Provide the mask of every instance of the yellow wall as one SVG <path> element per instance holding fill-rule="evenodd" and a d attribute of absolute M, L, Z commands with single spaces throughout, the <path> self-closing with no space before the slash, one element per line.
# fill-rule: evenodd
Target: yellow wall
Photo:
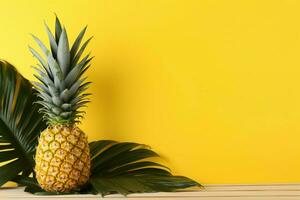
<path fill-rule="evenodd" d="M 134 141 L 149 144 L 162 155 L 174 172 L 194 178 L 202 183 L 258 183 L 281 182 L 300 182 L 300 25 L 300 1 L 294 0 L 124 0 L 92 0 L 88 1 L 60 0 L 32 0 L 28 1 L 2 0 L 0 16 L 0 56 L 18 66 L 19 70 L 28 78 L 32 78 L 32 71 L 28 65 L 36 63 L 27 50 L 27 44 L 35 45 L 28 34 L 33 33 L 46 40 L 43 24 L 44 19 L 52 26 L 54 18 L 53 12 L 57 13 L 68 29 L 72 40 L 85 24 L 89 25 L 88 35 L 95 35 L 90 48 L 95 56 L 93 66 L 88 74 L 93 84 L 90 90 L 93 94 L 92 102 L 87 109 L 87 115 L 81 126 L 91 139 L 114 139 L 122 141 Z"/>

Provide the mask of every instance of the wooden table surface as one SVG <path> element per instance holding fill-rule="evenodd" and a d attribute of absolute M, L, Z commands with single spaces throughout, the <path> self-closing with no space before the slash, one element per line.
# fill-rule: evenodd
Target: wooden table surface
<path fill-rule="evenodd" d="M 120 195 L 111 195 L 104 197 L 107 200 L 122 200 L 126 199 L 133 200 L 152 200 L 150 199 L 159 200 L 157 199 L 166 200 L 197 200 L 195 199 L 204 200 L 239 200 L 243 199 L 248 200 L 269 200 L 273 199 L 277 200 L 300 200 L 300 184 L 273 184 L 271 185 L 206 185 L 204 190 L 200 191 L 190 191 L 171 193 L 148 193 L 136 194 L 128 195 L 126 198 Z M 40 199 L 45 200 L 49 199 L 70 200 L 77 200 L 82 199 L 89 200 L 99 199 L 103 198 L 99 195 L 71 195 L 49 196 L 42 196 L 34 195 L 27 193 L 23 192 L 23 188 L 0 188 L 0 200 L 31 200 L 29 199 L 36 200 Z"/>

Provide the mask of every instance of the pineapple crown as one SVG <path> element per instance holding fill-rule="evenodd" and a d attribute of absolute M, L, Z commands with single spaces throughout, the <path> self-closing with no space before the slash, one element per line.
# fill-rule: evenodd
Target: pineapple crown
<path fill-rule="evenodd" d="M 36 66 L 32 66 L 37 74 L 34 74 L 38 81 L 33 83 L 38 92 L 40 100 L 35 103 L 43 105 L 39 112 L 42 112 L 47 123 L 51 125 L 64 124 L 71 124 L 79 122 L 79 119 L 83 117 L 84 111 L 80 110 L 80 108 L 85 107 L 89 100 L 87 97 L 91 94 L 85 92 L 91 82 L 87 82 L 86 77 L 82 77 L 90 66 L 90 62 L 93 57 L 90 57 L 90 53 L 85 56 L 81 59 L 85 49 L 92 38 L 92 36 L 81 45 L 80 45 L 87 28 L 88 27 L 84 27 L 75 40 L 70 50 L 69 47 L 69 43 L 66 29 L 61 24 L 57 16 L 56 15 L 55 26 L 55 34 L 54 36 L 46 23 L 45 24 L 46 31 L 50 42 L 50 49 L 47 48 L 37 36 L 31 35 L 40 48 L 43 54 L 43 57 L 35 50 L 29 46 L 29 49 L 32 54 L 39 62 Z"/>

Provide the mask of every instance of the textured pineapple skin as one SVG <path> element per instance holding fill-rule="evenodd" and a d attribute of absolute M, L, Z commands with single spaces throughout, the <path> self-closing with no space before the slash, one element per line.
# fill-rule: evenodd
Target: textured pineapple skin
<path fill-rule="evenodd" d="M 37 147 L 35 159 L 36 163 L 35 167 L 36 177 L 38 182 L 43 189 L 49 192 L 67 192 L 77 190 L 88 181 L 90 173 L 90 157 L 88 141 L 83 131 L 74 125 L 65 126 L 61 125 L 57 125 L 55 126 L 50 126 L 42 132 L 39 139 L 39 143 Z"/>

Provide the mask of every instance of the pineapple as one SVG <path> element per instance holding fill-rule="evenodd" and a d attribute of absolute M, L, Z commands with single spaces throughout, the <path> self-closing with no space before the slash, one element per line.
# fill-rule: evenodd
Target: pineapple
<path fill-rule="evenodd" d="M 62 25 L 56 16 L 55 29 L 55 34 L 53 35 L 46 23 L 45 26 L 50 42 L 50 50 L 37 37 L 33 36 L 33 38 L 37 43 L 45 56 L 41 56 L 37 51 L 30 47 L 29 48 L 34 57 L 38 59 L 39 63 L 34 68 L 36 72 L 35 77 L 39 80 L 33 83 L 38 92 L 40 99 L 37 103 L 41 104 L 42 108 L 40 110 L 49 126 L 41 133 L 36 151 L 35 160 L 36 163 L 35 168 L 36 178 L 41 187 L 45 190 L 51 192 L 66 192 L 79 190 L 89 179 L 90 171 L 90 156 L 89 147 L 86 135 L 77 126 L 84 113 L 81 109 L 89 102 L 88 98 L 89 94 L 85 92 L 91 82 L 86 82 L 86 77 L 82 77 L 89 67 L 91 59 L 89 54 L 80 59 L 85 49 L 91 38 L 86 41 L 81 47 L 80 44 L 85 33 L 86 27 L 81 31 L 70 49 L 66 30 Z"/>

